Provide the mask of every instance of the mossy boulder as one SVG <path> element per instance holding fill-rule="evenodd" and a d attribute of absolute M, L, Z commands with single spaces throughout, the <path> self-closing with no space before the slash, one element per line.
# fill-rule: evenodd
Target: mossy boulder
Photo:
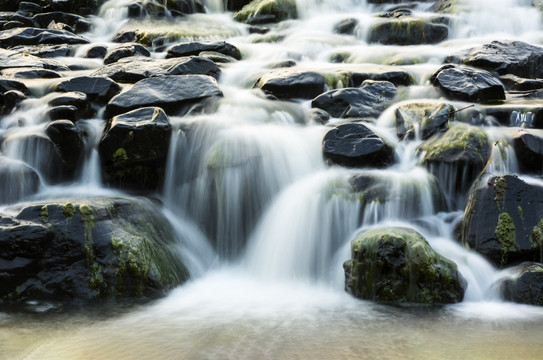
<path fill-rule="evenodd" d="M 542 261 L 541 254 L 543 247 L 543 187 L 530 184 L 513 175 L 491 176 L 487 181 L 479 183 L 472 191 L 462 219 L 460 238 L 464 245 L 480 253 L 497 266 L 501 267 L 521 261 Z"/>
<path fill-rule="evenodd" d="M 379 21 L 370 28 L 369 33 L 368 41 L 372 43 L 379 43 L 389 45 L 407 45 L 430 44 L 438 43 L 447 39 L 449 30 L 446 25 L 439 23 L 435 23 L 431 20 L 411 18 L 402 18 L 398 19 L 390 19 Z"/>
<path fill-rule="evenodd" d="M 122 188 L 143 191 L 155 191 L 162 185 L 172 129 L 170 119 L 160 107 L 148 107 L 135 110 L 113 117 L 107 122 L 98 148 L 102 166 L 102 173 L 106 184 Z"/>
<path fill-rule="evenodd" d="M 433 174 L 438 178 L 445 192 L 453 198 L 457 198 L 458 203 L 452 205 L 458 205 L 463 208 L 465 199 L 464 197 L 474 181 L 479 175 L 486 165 L 490 157 L 491 145 L 488 136 L 483 129 L 461 123 L 453 123 L 446 132 L 435 134 L 419 146 L 419 151 L 423 152 L 422 163 Z"/>
<path fill-rule="evenodd" d="M 463 300 L 466 283 L 457 268 L 456 264 L 435 252 L 422 235 L 411 229 L 405 228 L 388 228 L 372 230 L 363 233 L 351 242 L 351 260 L 344 263 L 346 290 L 358 298 L 373 301 L 395 304 L 441 304 L 456 303 Z"/>
<path fill-rule="evenodd" d="M 234 21 L 244 22 L 249 24 L 276 23 L 285 20 L 297 18 L 296 0 L 253 0 L 239 11 L 234 14 Z"/>
<path fill-rule="evenodd" d="M 169 223 L 161 214 L 159 209 L 146 199 L 98 198 L 93 199 L 59 202 L 43 202 L 8 210 L 16 216 L 2 215 L 0 223 L 0 256 L 2 267 L 0 278 L 0 303 L 50 302 L 68 306 L 94 304 L 113 299 L 129 299 L 146 300 L 162 296 L 169 290 L 188 279 L 188 273 L 176 248 L 174 231 Z"/>
<path fill-rule="evenodd" d="M 524 304 L 543 306 L 543 264 L 539 263 L 525 263 L 508 270 L 511 274 L 499 284 L 501 296 L 506 300 Z"/>
<path fill-rule="evenodd" d="M 396 126 L 396 131 L 398 138 L 403 139 L 419 138 L 425 140 L 437 133 L 447 131 L 449 124 L 449 120 L 452 120 L 455 109 L 452 105 L 445 103 L 439 103 L 412 103 L 398 106 L 394 113 L 394 119 Z"/>

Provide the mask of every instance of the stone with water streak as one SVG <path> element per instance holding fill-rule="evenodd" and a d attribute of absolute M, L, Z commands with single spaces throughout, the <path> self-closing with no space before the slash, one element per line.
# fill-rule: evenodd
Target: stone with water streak
<path fill-rule="evenodd" d="M 513 273 L 499 284 L 500 293 L 503 299 L 519 303 L 532 305 L 543 306 L 543 264 L 539 263 L 524 263 L 508 270 Z M 538 260 L 543 262 L 543 259 Z"/>
<path fill-rule="evenodd" d="M 67 168 L 71 168 L 75 172 L 80 168 L 84 153 L 84 147 L 83 136 L 80 129 L 77 128 L 72 121 L 62 119 L 64 120 L 56 120 L 48 123 L 45 129 L 45 133 L 55 145 L 56 149 Z"/>
<path fill-rule="evenodd" d="M 143 107 L 156 106 L 160 107 L 165 111 L 171 114 L 182 114 L 189 110 L 192 106 L 196 105 L 202 101 L 222 96 L 222 92 L 219 88 L 216 80 L 210 76 L 202 75 L 170 75 L 147 78 L 139 81 L 131 88 L 112 98 L 105 108 L 105 117 L 109 118 L 128 111 Z"/>
<path fill-rule="evenodd" d="M 541 251 L 543 247 L 543 187 L 528 183 L 512 175 L 503 175 L 488 178 L 484 181 L 479 183 L 473 188 L 462 220 L 460 238 L 465 245 L 481 254 L 490 261 L 497 266 L 504 266 L 522 261 L 540 261 Z"/>
<path fill-rule="evenodd" d="M 170 58 L 190 56 L 198 56 L 202 52 L 206 52 L 211 51 L 223 54 L 231 57 L 237 60 L 241 60 L 242 58 L 241 53 L 238 48 L 233 45 L 229 43 L 224 41 L 218 42 L 194 42 L 177 44 L 170 47 L 167 50 L 166 58 Z"/>
<path fill-rule="evenodd" d="M 327 111 L 332 117 L 353 118 L 377 118 L 382 113 L 395 97 L 397 92 L 395 86 L 391 82 L 385 81 L 371 81 L 367 80 L 358 88 L 347 88 L 329 91 L 315 98 L 311 103 L 312 107 L 320 108 Z"/>
<path fill-rule="evenodd" d="M 499 79 L 487 71 L 481 70 L 476 70 L 462 66 L 447 65 L 439 69 L 429 80 L 449 97 L 455 100 L 483 103 L 493 103 L 505 100 L 505 90 L 503 85 Z"/>
<path fill-rule="evenodd" d="M 87 95 L 90 100 L 100 104 L 106 104 L 110 99 L 121 91 L 121 87 L 114 81 L 106 77 L 94 76 L 78 76 L 61 82 L 56 85 L 55 90 L 61 92 L 81 92 Z"/>
<path fill-rule="evenodd" d="M 391 165 L 394 161 L 394 150 L 393 146 L 362 123 L 349 123 L 340 125 L 327 132 L 323 140 L 323 155 L 325 159 L 331 163 L 349 167 L 385 167 Z"/>
<path fill-rule="evenodd" d="M 64 30 L 54 30 L 25 27 L 23 28 L 18 28 L 4 31 L 0 31 L 0 47 L 5 48 L 9 48 L 20 45 L 60 44 L 85 44 L 89 43 L 89 40 L 83 37 Z"/>
<path fill-rule="evenodd" d="M 344 263 L 345 279 L 345 289 L 357 298 L 374 301 L 395 304 L 407 304 L 411 303 L 428 304 L 445 304 L 462 302 L 467 283 L 458 270 L 455 263 L 435 252 L 422 235 L 412 229 L 404 228 L 387 228 L 367 231 L 363 233 L 351 242 L 351 260 Z"/>
<path fill-rule="evenodd" d="M 411 139 L 417 137 L 425 140 L 437 133 L 447 131 L 450 122 L 454 117 L 453 113 L 455 109 L 452 105 L 445 103 L 420 103 L 417 102 L 399 106 L 394 113 L 394 119 L 396 126 L 396 132 L 399 139 Z"/>
<path fill-rule="evenodd" d="M 108 50 L 103 60 L 105 65 L 111 64 L 116 62 L 123 58 L 133 57 L 137 56 L 150 57 L 151 55 L 148 49 L 141 45 L 136 43 L 125 43 Z"/>
<path fill-rule="evenodd" d="M 39 176 L 35 170 L 26 164 L 20 161 L 13 160 L 3 156 L 0 156 L 0 181 L 3 191 L 0 192 L 0 202 L 3 204 L 14 203 L 23 199 L 37 192 L 41 183 Z"/>
<path fill-rule="evenodd" d="M 166 162 L 172 130 L 171 122 L 166 114 L 160 107 L 148 107 L 131 111 L 114 117 L 107 122 L 98 148 L 102 166 L 102 172 L 105 183 L 121 188 L 142 191 L 154 191 L 161 187 L 164 178 Z"/>
<path fill-rule="evenodd" d="M 94 198 L 85 200 L 41 202 L 9 209 L 16 216 L 2 215 L 0 221 L 0 303 L 17 303 L 22 305 L 29 301 L 53 303 L 72 307 L 115 299 L 127 299 L 146 300 L 162 296 L 169 290 L 182 283 L 189 277 L 175 244 L 175 233 L 156 205 L 147 200 L 135 198 Z"/>

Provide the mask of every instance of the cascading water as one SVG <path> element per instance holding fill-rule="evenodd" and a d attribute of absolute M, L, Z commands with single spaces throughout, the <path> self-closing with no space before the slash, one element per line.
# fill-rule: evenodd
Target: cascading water
<path fill-rule="evenodd" d="M 422 124 L 414 124 L 413 139 L 397 139 L 394 116 L 397 107 L 412 103 L 436 103 L 444 100 L 428 80 L 449 53 L 502 37 L 523 38 L 542 43 L 541 17 L 529 1 L 460 1 L 457 13 L 446 17 L 450 23 L 449 39 L 439 43 L 404 46 L 373 44 L 368 40 L 371 26 L 381 20 L 375 14 L 394 7 L 355 0 L 297 1 L 298 19 L 285 21 L 261 34 L 258 25 L 250 29 L 233 21 L 222 2 L 205 2 L 206 13 L 172 19 L 168 10 L 163 20 L 136 19 L 143 28 L 181 27 L 188 32 L 181 42 L 196 40 L 195 31 L 202 30 L 202 39 L 225 39 L 240 49 L 244 60 L 222 64 L 219 85 L 224 95 L 212 111 L 171 117 L 173 127 L 163 185 L 158 195 L 163 213 L 178 235 L 178 251 L 191 275 L 191 280 L 155 303 L 128 310 L 106 321 L 100 316 L 67 315 L 51 326 L 46 319 L 33 320 L 0 313 L 0 355 L 29 359 L 116 358 L 346 358 L 383 359 L 403 357 L 452 359 L 470 357 L 443 338 L 466 343 L 466 352 L 479 346 L 465 341 L 471 330 L 490 335 L 484 340 L 491 358 L 508 358 L 502 342 L 509 344 L 509 337 L 518 331 L 531 350 L 510 341 L 517 355 L 535 359 L 540 352 L 539 330 L 543 330 L 543 313 L 539 308 L 504 303 L 495 282 L 504 274 L 475 252 L 467 249 L 454 239 L 469 191 L 459 195 L 456 172 L 423 165 Z M 330 164 L 323 159 L 322 140 L 328 130 L 346 120 L 332 117 L 326 127 L 310 119 L 311 100 L 281 101 L 252 88 L 256 80 L 279 64 L 291 61 L 302 69 L 345 72 L 361 64 L 386 65 L 408 71 L 416 86 L 398 86 L 398 95 L 380 117 L 367 126 L 395 146 L 394 164 L 386 168 L 353 169 Z M 346 293 L 342 263 L 350 258 L 350 240 L 371 228 L 411 227 L 423 235 L 437 252 L 454 261 L 468 284 L 463 302 L 420 315 L 419 309 L 399 309 L 358 300 Z M 0 120 L 2 155 L 15 174 L 0 179 L 10 196 L 0 196 L 2 208 L 33 201 L 100 196 L 131 196 L 103 184 L 97 148 L 104 125 L 101 108 L 94 118 L 76 121 L 84 142 L 80 168 L 75 181 L 59 182 L 62 171 L 52 157 L 55 151 L 45 135 L 50 98 L 47 94 L 54 80 L 26 83 L 34 94 Z M 87 75 L 103 65 L 99 59 L 80 59 L 95 44 L 112 45 L 112 33 L 129 23 L 127 7 L 133 0 L 109 0 L 92 19 L 91 43 L 75 49 L 76 59 L 58 60 L 74 65 L 79 58 L 84 66 L 77 74 Z M 493 147 L 485 175 L 521 175 L 510 135 L 497 128 L 484 127 Z M 510 126 L 532 127 L 536 115 L 529 111 L 514 111 Z M 428 1 L 397 4 L 415 16 L 430 17 Z M 352 35 L 339 34 L 333 27 L 346 18 L 358 20 Z M 349 87 L 345 74 L 324 80 L 326 89 Z M 152 43 L 152 59 L 163 59 L 162 44 Z M 36 172 L 35 177 L 18 178 L 21 166 Z M 540 174 L 521 178 L 541 186 Z M 486 124 L 483 110 L 472 117 Z M 458 100 L 454 108 L 463 109 L 467 104 Z M 369 192 L 356 184 L 373 184 Z M 487 319 L 506 325 L 495 328 Z"/>

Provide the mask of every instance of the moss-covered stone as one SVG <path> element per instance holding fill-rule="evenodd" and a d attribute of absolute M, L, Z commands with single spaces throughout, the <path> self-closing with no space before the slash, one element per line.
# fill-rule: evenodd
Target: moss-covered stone
<path fill-rule="evenodd" d="M 424 44 L 432 44 L 440 42 L 444 40 L 448 37 L 448 26 L 433 22 L 427 19 L 407 18 L 402 18 L 398 19 L 388 19 L 384 21 L 379 21 L 369 29 L 369 41 L 385 44 L 409 45 Z"/>
<path fill-rule="evenodd" d="M 403 228 L 389 228 L 373 230 L 363 233 L 351 242 L 351 260 L 344 264 L 346 279 L 346 289 L 358 298 L 388 303 L 411 303 L 434 304 L 453 303 L 462 301 L 466 284 L 453 262 L 436 253 L 422 236 L 414 230 Z"/>
<path fill-rule="evenodd" d="M 246 5 L 239 11 L 234 14 L 234 20 L 241 22 L 254 24 L 261 23 L 274 23 L 289 19 L 296 19 L 297 15 L 296 0 L 254 0 Z"/>
<path fill-rule="evenodd" d="M 507 258 L 509 253 L 517 251 L 520 248 L 516 241 L 516 228 L 511 217 L 508 213 L 504 212 L 499 215 L 497 224 L 495 230 L 495 236 L 501 247 L 502 255 L 501 264 L 503 265 L 507 263 Z"/>

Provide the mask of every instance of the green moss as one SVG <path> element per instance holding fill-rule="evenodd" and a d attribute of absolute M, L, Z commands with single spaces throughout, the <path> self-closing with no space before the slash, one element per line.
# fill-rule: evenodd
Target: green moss
<path fill-rule="evenodd" d="M 123 148 L 118 148 L 114 153 L 112 157 L 112 160 L 115 167 L 121 167 L 125 166 L 128 159 L 128 156 L 125 149 Z"/>
<path fill-rule="evenodd" d="M 535 250 L 539 249 L 539 257 L 538 261 L 543 262 L 543 219 L 541 219 L 537 225 L 533 227 L 532 232 L 530 237 L 531 247 L 534 251 Z"/>
<path fill-rule="evenodd" d="M 502 256 L 501 261 L 501 265 L 505 265 L 507 262 L 509 254 L 518 250 L 519 246 L 516 241 L 516 228 L 512 219 L 510 215 L 506 212 L 502 212 L 499 216 L 497 224 L 495 230 L 495 237 L 500 245 Z"/>
<path fill-rule="evenodd" d="M 86 264 L 89 268 L 94 261 L 94 248 L 93 241 L 92 232 L 94 228 L 95 220 L 92 208 L 84 203 L 79 206 L 79 211 L 81 216 L 81 220 L 83 224 L 84 231 L 84 235 L 86 258 Z"/>
<path fill-rule="evenodd" d="M 89 288 L 92 290 L 96 290 L 98 294 L 98 296 L 100 296 L 102 288 L 107 287 L 107 286 L 104 281 L 102 270 L 101 266 L 97 263 L 95 261 L 89 269 L 90 271 L 89 284 Z"/>
<path fill-rule="evenodd" d="M 502 206 L 505 200 L 505 196 L 507 184 L 504 176 L 502 175 L 500 176 L 495 178 L 494 182 L 492 185 L 494 189 L 494 201 L 498 211 L 501 211 Z"/>
<path fill-rule="evenodd" d="M 44 223 L 48 223 L 49 221 L 49 215 L 47 205 L 44 205 L 40 210 L 40 217 L 42 222 Z"/>
<path fill-rule="evenodd" d="M 289 19 L 296 19 L 297 15 L 296 0 L 253 0 L 239 11 L 234 14 L 234 20 L 240 22 L 246 22 L 257 16 L 273 16 L 273 20 L 270 22 L 278 22 Z"/>
<path fill-rule="evenodd" d="M 73 204 L 69 202 L 62 206 L 62 212 L 64 216 L 68 219 L 70 219 L 74 216 L 75 212 L 75 208 Z"/>

